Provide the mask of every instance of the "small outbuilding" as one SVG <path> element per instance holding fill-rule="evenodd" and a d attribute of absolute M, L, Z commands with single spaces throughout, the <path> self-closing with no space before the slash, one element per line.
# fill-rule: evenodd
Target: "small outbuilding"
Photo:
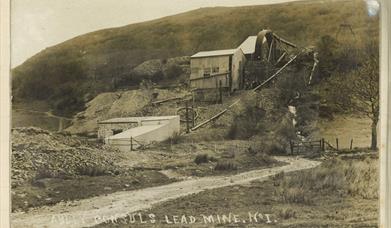
<path fill-rule="evenodd" d="M 123 151 L 127 151 L 155 142 L 163 141 L 180 132 L 180 116 L 152 116 L 150 117 L 135 117 L 115 118 L 99 122 L 98 137 L 106 143 Z"/>

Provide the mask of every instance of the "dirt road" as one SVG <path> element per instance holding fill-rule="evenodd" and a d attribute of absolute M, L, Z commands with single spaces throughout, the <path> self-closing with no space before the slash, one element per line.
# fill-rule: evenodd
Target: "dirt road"
<path fill-rule="evenodd" d="M 320 164 L 320 162 L 307 160 L 302 158 L 284 157 L 276 157 L 278 160 L 289 163 L 288 165 L 246 172 L 231 176 L 219 176 L 196 178 L 161 186 L 131 191 L 118 192 L 104 196 L 100 196 L 69 203 L 60 203 L 53 206 L 47 206 L 35 209 L 26 213 L 15 213 L 11 215 L 12 227 L 88 227 L 93 226 L 102 222 L 106 219 L 113 219 L 123 217 L 130 213 L 149 208 L 154 204 L 196 193 L 209 189 L 218 188 L 233 185 L 245 184 L 255 180 L 263 180 L 270 176 L 283 171 L 288 172 L 305 169 L 312 168 Z"/>

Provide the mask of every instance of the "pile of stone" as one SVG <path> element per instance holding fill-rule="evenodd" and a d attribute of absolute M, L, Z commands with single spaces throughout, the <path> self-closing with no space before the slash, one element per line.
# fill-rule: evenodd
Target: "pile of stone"
<path fill-rule="evenodd" d="M 12 156 L 11 160 L 12 168 L 12 185 L 15 186 L 22 184 L 23 182 L 41 178 L 65 178 L 74 177 L 80 175 L 95 175 L 112 174 L 118 171 L 114 163 L 119 158 L 118 151 L 106 147 L 102 145 L 93 146 L 74 137 L 51 132 L 37 128 L 31 127 L 26 128 L 16 128 L 12 129 Z"/>
<path fill-rule="evenodd" d="M 163 105 L 158 108 L 153 108 L 153 112 L 149 113 L 143 113 L 144 109 L 151 104 L 152 99 L 161 100 L 177 97 L 182 97 L 187 94 L 187 91 L 178 89 L 171 90 L 161 89 L 139 89 L 137 90 L 133 90 L 118 92 L 112 92 L 102 93 L 86 104 L 86 109 L 83 111 L 77 114 L 72 122 L 72 125 L 65 130 L 71 134 L 95 136 L 97 133 L 99 121 L 106 120 L 111 118 L 136 116 L 145 115 L 172 115 L 176 114 L 177 107 L 172 108 L 167 106 L 167 104 Z M 153 97 L 155 93 L 158 97 Z"/>
<path fill-rule="evenodd" d="M 181 73 L 188 76 L 190 73 L 190 57 L 186 56 L 173 58 L 163 59 L 156 59 L 148 60 L 142 63 L 134 68 L 131 73 L 134 78 L 141 80 L 146 78 L 150 79 L 154 81 L 162 79 L 158 77 L 162 77 L 169 78 L 172 76 L 169 69 L 174 66 L 180 69 Z M 176 75 L 176 77 L 180 77 L 180 75 Z"/>

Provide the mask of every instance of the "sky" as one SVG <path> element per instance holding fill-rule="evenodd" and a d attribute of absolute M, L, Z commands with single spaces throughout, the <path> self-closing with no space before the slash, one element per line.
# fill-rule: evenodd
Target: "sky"
<path fill-rule="evenodd" d="M 235 6 L 269 4 L 295 1 L 297 0 L 11 0 L 11 66 L 14 67 L 22 63 L 30 57 L 42 50 L 82 34 L 106 28 L 117 27 L 139 22 L 155 19 L 196 9 L 203 7 L 226 6 Z M 379 8 L 379 3 L 375 0 L 367 0 L 369 13 L 377 12 Z"/>
<path fill-rule="evenodd" d="M 72 38 L 79 35 L 106 28 L 117 27 L 139 22 L 155 19 L 196 9 L 202 7 L 256 5 L 286 2 L 296 0 L 11 0 L 11 66 L 14 67 L 22 63 L 30 57 L 44 49 Z"/>

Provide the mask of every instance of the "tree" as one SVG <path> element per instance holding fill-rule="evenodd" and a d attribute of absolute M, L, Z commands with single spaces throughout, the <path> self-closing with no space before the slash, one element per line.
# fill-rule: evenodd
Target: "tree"
<path fill-rule="evenodd" d="M 350 105 L 353 109 L 368 116 L 372 120 L 371 129 L 371 149 L 377 149 L 377 126 L 379 119 L 379 65 L 377 56 L 370 56 L 368 60 L 364 62 L 362 66 L 351 76 L 351 83 L 350 81 L 349 86 L 351 93 Z"/>
<path fill-rule="evenodd" d="M 318 49 L 320 63 L 319 61 L 319 74 L 320 78 L 328 78 L 337 69 L 336 55 L 338 47 L 336 40 L 332 37 L 328 35 L 324 35 L 326 36 L 322 36 L 317 45 Z"/>
<path fill-rule="evenodd" d="M 379 119 L 379 65 L 378 50 L 375 45 L 370 45 L 361 53 L 364 53 L 360 66 L 346 75 L 336 75 L 330 79 L 330 85 L 332 89 L 329 94 L 334 97 L 333 102 L 339 108 L 352 112 L 364 114 L 370 118 L 372 122 L 371 125 L 371 149 L 377 149 L 377 126 Z"/>

